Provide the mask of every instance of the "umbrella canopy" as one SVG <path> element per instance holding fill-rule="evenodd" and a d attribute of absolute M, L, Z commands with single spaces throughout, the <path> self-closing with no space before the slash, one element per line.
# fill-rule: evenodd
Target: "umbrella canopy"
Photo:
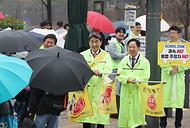
<path fill-rule="evenodd" d="M 37 49 L 43 44 L 40 41 L 30 34 L 26 32 L 19 30 L 8 30 L 0 32 L 0 52 L 16 52 L 29 51 L 33 49 Z"/>
<path fill-rule="evenodd" d="M 125 21 L 115 21 L 117 22 L 113 22 L 113 25 L 115 29 L 118 27 L 122 27 L 126 29 L 124 30 L 128 30 L 129 28 L 130 27 L 125 25 Z"/>
<path fill-rule="evenodd" d="M 29 66 L 24 60 L 13 57 L 9 57 L 5 55 L 0 54 L 0 103 L 1 103 L 10 99 L 14 97 L 24 88 L 28 85 L 32 73 L 32 69 Z"/>
<path fill-rule="evenodd" d="M 68 0 L 68 14 L 69 28 L 66 39 L 65 48 L 72 51 L 81 52 L 89 48 L 88 40 L 89 32 L 86 26 L 87 11 L 88 5 L 88 0 Z"/>
<path fill-rule="evenodd" d="M 40 28 L 38 26 L 34 26 L 29 28 L 23 29 L 23 31 L 28 32 L 35 28 Z"/>
<path fill-rule="evenodd" d="M 0 13 L 0 19 L 4 19 L 5 17 L 2 13 L 1 11 Z"/>
<path fill-rule="evenodd" d="M 43 42 L 45 35 L 40 34 L 33 32 L 28 32 L 35 37 L 41 42 Z"/>
<path fill-rule="evenodd" d="M 56 36 L 57 40 L 57 45 L 63 48 L 65 43 L 65 41 L 62 37 L 58 35 L 56 31 L 47 29 L 35 28 L 31 30 L 28 32 L 37 38 L 41 41 L 42 40 L 43 42 L 43 38 L 47 35 L 50 34 L 54 34 Z"/>
<path fill-rule="evenodd" d="M 46 91 L 53 94 L 54 95 L 58 95 L 63 94 L 67 92 L 74 91 L 83 90 L 89 80 L 93 74 L 92 70 L 90 68 L 85 60 L 81 54 L 64 49 L 57 46 L 52 47 L 44 49 L 35 50 L 31 51 L 27 57 L 25 59 L 32 68 L 34 72 L 33 72 L 30 83 L 29 85 L 36 88 Z"/>
<path fill-rule="evenodd" d="M 111 33 L 115 33 L 115 30 L 113 25 L 111 21 L 105 16 L 100 13 L 99 13 L 92 11 L 88 11 L 87 20 L 86 24 L 87 24 L 93 27 L 94 28 L 95 28 L 103 32 Z"/>
<path fill-rule="evenodd" d="M 143 15 L 139 17 L 136 19 L 137 20 L 135 21 L 140 23 L 142 28 L 140 29 L 146 31 L 146 15 Z M 171 27 L 169 25 L 163 18 L 160 22 L 160 30 L 161 32 L 166 31 Z"/>

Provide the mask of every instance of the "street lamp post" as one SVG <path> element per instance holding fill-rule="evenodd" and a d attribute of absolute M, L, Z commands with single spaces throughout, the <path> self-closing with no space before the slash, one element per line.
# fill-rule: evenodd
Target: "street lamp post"
<path fill-rule="evenodd" d="M 146 7 L 146 43 L 146 56 L 149 61 L 150 61 L 151 67 L 151 73 L 150 80 L 153 80 L 160 81 L 160 68 L 157 64 L 157 42 L 159 42 L 160 38 L 160 20 L 161 4 L 161 0 L 147 0 Z M 147 125 L 146 128 L 159 128 L 159 118 L 157 117 L 146 116 Z"/>

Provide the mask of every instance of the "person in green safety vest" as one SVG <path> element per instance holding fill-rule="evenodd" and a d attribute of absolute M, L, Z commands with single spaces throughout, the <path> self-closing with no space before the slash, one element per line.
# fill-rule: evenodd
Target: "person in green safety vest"
<path fill-rule="evenodd" d="M 131 26 L 131 30 L 132 30 L 129 34 L 129 39 L 136 38 L 134 37 L 141 36 L 140 32 L 141 34 L 141 25 L 138 21 L 137 23 L 136 21 L 135 26 Z"/>
<path fill-rule="evenodd" d="M 112 73 L 116 73 L 118 68 L 118 65 L 121 60 L 122 59 L 129 54 L 128 53 L 126 50 L 126 47 L 124 43 L 123 42 L 126 32 L 126 31 L 123 27 L 119 27 L 115 29 L 116 37 L 111 39 L 109 44 L 108 47 L 108 51 L 112 59 L 112 63 L 113 67 Z M 120 88 L 121 84 L 117 79 L 116 86 L 116 99 L 118 111 L 119 114 L 119 108 L 120 100 L 119 102 Z M 118 114 L 113 114 L 112 116 L 111 114 L 111 118 L 118 118 Z M 111 79 L 113 80 L 115 77 L 115 75 L 111 75 L 110 78 Z"/>
<path fill-rule="evenodd" d="M 130 39 L 135 38 L 142 35 L 140 34 L 141 32 L 141 25 L 138 21 L 137 23 L 136 21 L 135 26 L 131 26 L 130 29 L 131 27 L 131 31 L 128 36 L 124 41 L 124 42 L 127 47 L 127 43 Z"/>

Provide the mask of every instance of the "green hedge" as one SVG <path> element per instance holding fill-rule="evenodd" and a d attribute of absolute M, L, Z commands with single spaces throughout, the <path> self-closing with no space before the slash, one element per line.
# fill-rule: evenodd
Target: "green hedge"
<path fill-rule="evenodd" d="M 0 28 L 5 29 L 9 27 L 15 30 L 25 29 L 26 28 L 26 24 L 19 19 L 17 19 L 12 16 L 8 17 L 7 17 L 3 19 L 0 19 Z"/>

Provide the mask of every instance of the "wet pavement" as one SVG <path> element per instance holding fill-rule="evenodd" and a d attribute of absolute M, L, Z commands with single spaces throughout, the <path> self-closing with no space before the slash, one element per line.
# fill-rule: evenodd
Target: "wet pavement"
<path fill-rule="evenodd" d="M 62 112 L 62 113 L 59 117 L 59 128 L 82 128 L 82 124 L 74 122 L 69 122 L 67 119 L 67 117 L 66 112 Z M 184 108 L 183 111 L 183 116 L 182 125 L 184 125 L 180 128 L 190 128 L 190 110 L 189 108 L 187 109 Z M 175 109 L 173 109 L 173 112 L 172 117 L 168 118 L 168 123 L 167 128 L 175 128 L 174 125 L 175 117 L 174 119 L 175 115 Z M 107 124 L 105 128 L 118 128 L 117 121 L 117 119 L 114 119 L 110 118 L 110 123 L 108 126 Z"/>

